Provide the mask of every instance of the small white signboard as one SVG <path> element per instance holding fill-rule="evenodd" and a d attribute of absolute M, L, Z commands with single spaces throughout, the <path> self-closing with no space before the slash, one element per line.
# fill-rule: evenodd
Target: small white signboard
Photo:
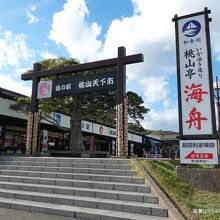
<path fill-rule="evenodd" d="M 109 128 L 109 136 L 112 137 L 116 137 L 116 129 L 114 128 Z"/>
<path fill-rule="evenodd" d="M 88 132 L 92 133 L 93 123 L 91 122 L 86 121 L 82 120 L 81 123 L 81 125 L 82 131 L 87 132 Z"/>
<path fill-rule="evenodd" d="M 180 140 L 180 162 L 184 164 L 218 164 L 217 142 L 217 140 Z"/>
<path fill-rule="evenodd" d="M 93 133 L 96 134 L 107 136 L 109 136 L 109 127 L 98 124 L 93 123 Z"/>

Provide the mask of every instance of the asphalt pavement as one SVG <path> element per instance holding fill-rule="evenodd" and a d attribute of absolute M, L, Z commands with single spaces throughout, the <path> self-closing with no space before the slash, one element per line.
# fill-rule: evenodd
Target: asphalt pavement
<path fill-rule="evenodd" d="M 0 220 L 80 220 L 75 218 L 70 217 L 58 216 L 53 215 L 45 214 L 34 212 L 29 212 L 25 211 L 17 210 L 10 209 L 0 208 Z"/>

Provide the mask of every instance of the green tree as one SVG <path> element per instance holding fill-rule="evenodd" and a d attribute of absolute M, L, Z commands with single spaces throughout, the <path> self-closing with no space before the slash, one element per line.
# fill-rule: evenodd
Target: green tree
<path fill-rule="evenodd" d="M 115 92 L 106 92 L 104 93 L 97 93 L 89 94 L 77 95 L 66 97 L 59 98 L 41 99 L 39 102 L 39 110 L 41 113 L 42 118 L 49 121 L 55 125 L 59 127 L 59 124 L 56 123 L 50 115 L 53 112 L 58 112 L 70 116 L 70 149 L 73 151 L 81 151 L 85 150 L 83 144 L 81 125 L 81 120 L 94 120 L 98 122 L 102 122 L 111 125 L 115 125 L 115 107 L 116 103 Z M 132 123 L 140 126 L 140 120 L 144 120 L 144 114 L 150 110 L 144 107 L 142 98 L 133 92 L 128 92 L 129 106 L 129 118 L 134 122 Z M 50 59 L 40 62 L 42 66 L 42 69 L 48 69 L 48 70 L 61 67 L 80 64 L 77 60 L 73 59 L 57 58 L 59 59 Z M 20 111 L 28 113 L 30 109 L 30 104 L 31 98 L 18 98 L 15 104 L 11 105 L 11 109 Z M 56 77 L 72 77 L 80 75 L 87 75 L 92 73 L 88 71 L 86 72 L 78 72 Z M 104 69 L 96 71 L 97 72 L 101 71 Z M 54 79 L 55 77 L 49 78 Z M 47 80 L 47 78 L 42 80 Z"/>
<path fill-rule="evenodd" d="M 141 96 L 140 97 L 137 93 L 130 91 L 129 90 L 126 94 L 128 97 L 128 108 L 129 122 L 129 126 L 130 130 L 144 132 L 144 129 L 141 124 L 141 120 L 144 120 L 144 114 L 148 113 L 150 110 L 144 106 L 144 102 Z"/>

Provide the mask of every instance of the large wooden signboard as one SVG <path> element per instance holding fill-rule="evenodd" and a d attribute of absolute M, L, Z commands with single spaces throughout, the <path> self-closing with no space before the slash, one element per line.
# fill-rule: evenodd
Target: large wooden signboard
<path fill-rule="evenodd" d="M 110 91 L 114 91 L 117 90 L 117 72 L 103 72 L 105 73 L 94 74 L 90 75 L 80 76 L 69 78 L 65 78 L 54 80 L 46 81 L 42 81 L 38 83 L 38 87 L 37 98 L 39 99 L 43 98 L 60 97 L 73 95 L 80 94 L 98 92 Z"/>
<path fill-rule="evenodd" d="M 118 47 L 118 57 L 104 60 L 71 66 L 69 66 L 51 70 L 41 70 L 41 65 L 38 63 L 34 64 L 34 69 L 33 73 L 23 74 L 21 78 L 24 80 L 33 80 L 32 89 L 32 93 L 31 112 L 29 118 L 33 121 L 27 124 L 29 129 L 27 132 L 31 134 L 26 135 L 32 139 L 27 141 L 27 153 L 30 155 L 35 155 L 36 153 L 35 145 L 37 138 L 35 138 L 33 143 L 33 133 L 39 131 L 34 127 L 37 123 L 31 123 L 35 121 L 35 116 L 38 111 L 40 98 L 59 97 L 67 95 L 79 94 L 91 92 L 108 91 L 117 90 L 117 105 L 116 109 L 117 133 L 117 143 L 116 148 L 117 156 L 128 156 L 128 144 L 127 135 L 128 131 L 127 124 L 127 103 L 125 95 L 126 95 L 126 65 L 145 61 L 142 54 L 126 56 L 126 51 L 125 47 Z M 94 75 L 88 76 L 60 79 L 53 81 L 46 82 L 41 80 L 43 78 L 75 72 L 93 70 L 108 67 L 117 67 L 117 72 L 102 73 Z"/>

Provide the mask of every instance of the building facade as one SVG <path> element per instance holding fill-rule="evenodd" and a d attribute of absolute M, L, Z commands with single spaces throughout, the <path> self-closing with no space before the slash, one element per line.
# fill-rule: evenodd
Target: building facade
<path fill-rule="evenodd" d="M 4 89 L 0 88 L 0 154 L 15 155 L 25 154 L 26 148 L 27 115 L 21 112 L 18 112 L 10 109 L 10 105 L 14 103 L 17 97 L 22 97 L 23 95 Z M 59 113 L 52 113 L 51 115 L 64 130 L 59 128 L 48 121 L 42 120 L 40 125 L 41 135 L 38 146 L 38 154 L 48 152 L 53 155 L 64 155 L 68 156 L 69 146 L 69 134 L 68 130 L 70 127 L 70 117 Z M 86 151 L 91 153 L 89 154 L 94 157 L 115 155 L 115 149 L 116 129 L 103 124 L 99 124 L 95 122 L 87 121 L 83 120 L 81 124 L 82 128 L 84 146 Z M 142 135 L 132 133 L 128 133 L 129 147 L 129 155 L 135 154 L 138 156 L 142 156 L 143 154 Z"/>

